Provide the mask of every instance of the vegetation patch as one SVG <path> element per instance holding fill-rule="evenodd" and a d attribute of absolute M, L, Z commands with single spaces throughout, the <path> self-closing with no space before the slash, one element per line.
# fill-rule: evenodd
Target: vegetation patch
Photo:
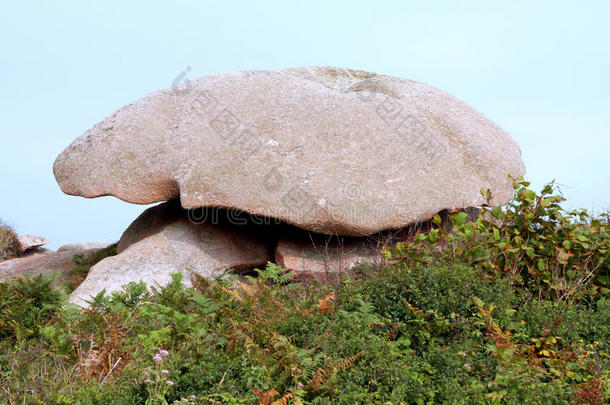
<path fill-rule="evenodd" d="M 68 273 L 68 279 L 66 285 L 67 292 L 73 291 L 86 277 L 91 267 L 93 266 L 105 258 L 117 255 L 117 245 L 116 243 L 102 249 L 96 250 L 90 253 L 80 254 L 74 255 L 72 259 L 74 265 Z"/>
<path fill-rule="evenodd" d="M 88 310 L 66 305 L 66 297 L 55 290 L 46 276 L 0 284 L 0 402 L 36 404 L 401 404 L 606 404 L 610 395 L 610 292 L 608 288 L 610 228 L 607 216 L 591 217 L 584 211 L 563 212 L 551 184 L 538 196 L 520 178 L 515 184 L 517 196 L 507 207 L 483 212 L 476 223 L 467 223 L 461 212 L 452 213 L 453 230 L 449 233 L 438 227 L 382 251 L 388 263 L 379 270 L 363 265 L 333 280 L 295 282 L 292 274 L 271 263 L 255 277 L 195 281 L 192 288 L 185 288 L 178 273 L 169 285 L 149 292 L 143 284 L 128 283 L 121 292 L 97 295 Z"/>
<path fill-rule="evenodd" d="M 20 255 L 20 251 L 21 247 L 18 237 L 12 229 L 8 226 L 4 224 L 0 221 L 0 261 L 17 257 Z"/>

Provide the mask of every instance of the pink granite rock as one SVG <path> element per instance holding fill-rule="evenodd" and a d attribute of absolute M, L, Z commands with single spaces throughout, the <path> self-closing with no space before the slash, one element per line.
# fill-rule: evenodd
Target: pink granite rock
<path fill-rule="evenodd" d="M 21 247 L 21 251 L 22 253 L 27 251 L 33 249 L 40 247 L 48 243 L 50 241 L 43 237 L 31 235 L 21 235 L 18 237 Z"/>
<path fill-rule="evenodd" d="M 225 207 L 279 219 L 311 231 L 344 235 L 364 235 L 387 229 L 396 229 L 431 217 L 439 210 L 477 206 L 486 202 L 479 191 L 489 189 L 493 194 L 492 205 L 501 205 L 512 199 L 514 189 L 508 175 L 521 176 L 525 170 L 518 144 L 507 133 L 483 115 L 458 99 L 430 85 L 405 79 L 361 71 L 328 67 L 301 67 L 276 71 L 245 71 L 207 76 L 155 92 L 121 108 L 76 139 L 57 159 L 54 165 L 55 176 L 64 193 L 89 197 L 111 195 L 132 203 L 144 204 L 179 198 L 183 207 Z"/>
<path fill-rule="evenodd" d="M 26 275 L 34 276 L 45 275 L 57 275 L 56 283 L 61 284 L 62 281 L 68 280 L 69 272 L 75 265 L 73 258 L 75 254 L 86 255 L 93 253 L 100 249 L 93 248 L 79 251 L 80 252 L 68 251 L 55 252 L 43 248 L 40 248 L 27 252 L 24 256 L 0 262 L 0 282 L 4 282 L 14 279 L 23 277 Z"/>
<path fill-rule="evenodd" d="M 334 238 L 328 244 L 323 241 L 314 242 L 306 238 L 299 239 L 280 239 L 275 251 L 275 261 L 280 266 L 298 273 L 318 273 L 347 271 L 359 263 L 380 264 L 382 260 L 379 249 L 368 240 L 364 238 L 360 239 L 346 240 L 341 243 Z"/>
<path fill-rule="evenodd" d="M 132 282 L 144 281 L 148 285 L 163 285 L 170 281 L 172 273 L 183 273 L 185 284 L 190 286 L 191 272 L 206 278 L 213 278 L 222 274 L 225 270 L 247 268 L 264 265 L 273 258 L 273 247 L 266 238 L 262 238 L 250 227 L 226 223 L 216 223 L 210 222 L 194 223 L 174 200 L 148 209 L 137 218 L 124 233 L 119 244 L 118 255 L 104 259 L 91 268 L 86 278 L 71 295 L 71 302 L 85 306 L 87 301 L 104 289 L 108 292 L 120 290 L 122 285 Z"/>

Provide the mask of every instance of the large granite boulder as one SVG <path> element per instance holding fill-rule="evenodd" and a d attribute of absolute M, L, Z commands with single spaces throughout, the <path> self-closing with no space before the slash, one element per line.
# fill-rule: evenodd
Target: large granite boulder
<path fill-rule="evenodd" d="M 525 172 L 518 144 L 507 133 L 483 115 L 455 97 L 424 83 L 362 71 L 327 67 L 303 67 L 276 71 L 246 71 L 207 76 L 155 92 L 118 110 L 76 139 L 57 159 L 54 165 L 55 176 L 64 193 L 89 197 L 112 195 L 131 203 L 145 204 L 179 198 L 184 208 L 207 207 L 235 208 L 248 213 L 275 218 L 315 232 L 345 235 L 364 235 L 387 229 L 395 229 L 432 217 L 439 210 L 477 206 L 486 202 L 480 191 L 489 189 L 493 193 L 492 205 L 502 205 L 513 197 L 512 181 L 507 175 L 520 176 Z"/>
<path fill-rule="evenodd" d="M 86 278 L 72 294 L 69 301 L 86 307 L 86 302 L 105 288 L 107 293 L 118 290 L 127 283 L 143 281 L 148 285 L 163 285 L 170 281 L 172 273 L 183 273 L 186 286 L 190 285 L 192 272 L 206 278 L 214 278 L 229 269 L 251 268 L 265 265 L 269 260 L 273 260 L 273 243 L 266 236 L 258 234 L 256 227 L 234 224 L 222 219 L 216 221 L 209 218 L 193 217 L 186 211 L 181 209 L 179 202 L 175 200 L 148 209 L 130 225 L 123 235 L 117 249 L 119 254 L 102 260 L 91 268 Z"/>

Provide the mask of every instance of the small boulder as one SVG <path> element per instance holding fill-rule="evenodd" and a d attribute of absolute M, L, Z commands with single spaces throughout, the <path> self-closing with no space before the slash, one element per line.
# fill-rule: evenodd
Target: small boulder
<path fill-rule="evenodd" d="M 378 248 L 372 240 L 364 238 L 334 238 L 328 239 L 302 237 L 297 239 L 280 239 L 275 251 L 275 259 L 277 264 L 287 269 L 300 273 L 311 273 L 338 272 L 348 270 L 360 263 L 381 263 L 382 259 Z"/>
<path fill-rule="evenodd" d="M 19 235 L 19 240 L 21 247 L 21 253 L 40 247 L 48 243 L 50 241 L 43 237 L 31 235 Z"/>
<path fill-rule="evenodd" d="M 71 252 L 75 254 L 94 249 L 104 249 L 112 244 L 105 242 L 86 242 L 84 243 L 79 243 L 67 244 L 60 247 L 57 251 L 60 252 Z"/>

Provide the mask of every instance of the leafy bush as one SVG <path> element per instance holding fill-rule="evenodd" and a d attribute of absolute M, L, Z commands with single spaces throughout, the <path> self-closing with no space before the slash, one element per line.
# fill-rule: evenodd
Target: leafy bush
<path fill-rule="evenodd" d="M 17 236 L 14 232 L 9 226 L 5 225 L 0 222 L 0 260 L 3 260 L 16 257 L 20 255 L 20 250 L 21 246 L 19 240 Z"/>
<path fill-rule="evenodd" d="M 385 257 L 394 262 L 405 262 L 411 265 L 432 263 L 439 261 L 446 263 L 459 262 L 487 270 L 490 277 L 506 276 L 514 287 L 535 295 L 538 299 L 575 300 L 599 294 L 606 296 L 610 295 L 610 215 L 606 214 L 599 217 L 591 217 L 585 209 L 566 212 L 560 205 L 564 197 L 552 194 L 555 189 L 552 183 L 545 186 L 540 195 L 528 189 L 529 183 L 519 179 L 515 181 L 516 197 L 505 207 L 484 208 L 478 220 L 473 223 L 466 223 L 466 213 L 456 213 L 450 218 L 454 225 L 453 233 L 440 228 L 434 229 L 426 234 L 419 232 L 411 243 L 400 243 L 385 252 Z M 433 220 L 439 225 L 441 220 L 438 214 Z M 487 192 L 488 200 L 492 196 Z"/>

